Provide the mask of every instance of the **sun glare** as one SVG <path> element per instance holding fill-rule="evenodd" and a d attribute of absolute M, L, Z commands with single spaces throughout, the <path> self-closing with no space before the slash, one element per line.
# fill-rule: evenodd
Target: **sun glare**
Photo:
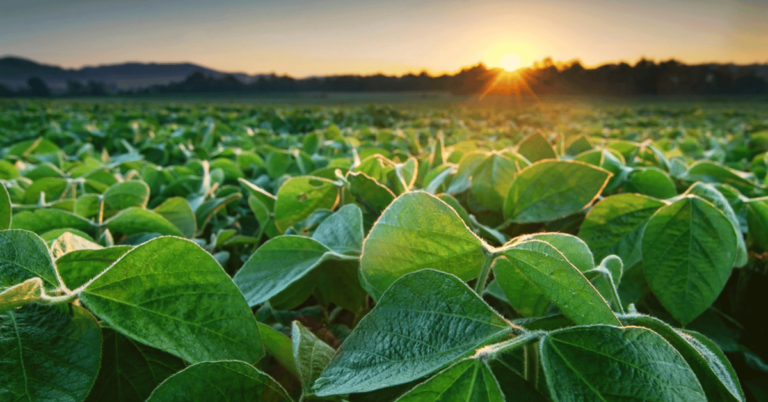
<path fill-rule="evenodd" d="M 507 54 L 502 56 L 499 62 L 501 68 L 509 72 L 515 71 L 519 68 L 521 63 L 521 59 L 518 55 L 514 54 Z"/>

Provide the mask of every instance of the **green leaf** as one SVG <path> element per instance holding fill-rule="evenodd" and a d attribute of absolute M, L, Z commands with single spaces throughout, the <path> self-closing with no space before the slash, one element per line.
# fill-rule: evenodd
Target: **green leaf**
<path fill-rule="evenodd" d="M 217 213 L 230 204 L 239 201 L 242 197 L 241 193 L 237 192 L 228 195 L 222 198 L 216 198 L 202 203 L 195 211 L 197 218 L 197 230 L 203 230 L 207 224 L 213 217 Z"/>
<path fill-rule="evenodd" d="M 460 193 L 470 188 L 475 169 L 486 159 L 487 153 L 476 151 L 465 154 L 459 162 L 459 166 L 457 171 L 452 178 L 446 192 L 452 194 Z"/>
<path fill-rule="evenodd" d="M 0 230 L 5 230 L 10 228 L 12 220 L 12 204 L 7 190 L 4 185 L 0 184 Z"/>
<path fill-rule="evenodd" d="M 539 317 L 545 314 L 550 302 L 539 286 L 519 270 L 506 258 L 502 256 L 497 258 L 493 262 L 492 269 L 495 276 L 495 283 L 503 293 L 506 300 L 519 314 L 525 317 Z"/>
<path fill-rule="evenodd" d="M 88 396 L 87 402 L 110 401 L 125 402 L 146 400 L 157 386 L 166 379 L 186 366 L 181 359 L 161 351 L 133 341 L 108 328 L 102 328 L 102 359 L 100 371 L 92 390 Z"/>
<path fill-rule="evenodd" d="M 405 383 L 426 376 L 463 358 L 474 354 L 478 348 L 512 336 L 514 327 L 482 301 L 461 279 L 452 275 L 428 269 L 406 275 L 390 286 L 372 311 L 363 318 L 342 345 L 315 385 L 317 395 L 322 396 L 365 392 Z"/>
<path fill-rule="evenodd" d="M 31 304 L 20 308 L 0 313 L 0 359 L 0 401 L 18 401 L 23 400 L 39 402 L 81 402 L 85 399 L 96 379 L 99 369 L 101 354 L 101 336 L 97 322 L 88 311 L 80 307 L 72 305 L 46 306 L 38 304 Z"/>
<path fill-rule="evenodd" d="M 185 238 L 193 238 L 197 230 L 197 224 L 196 217 L 189 203 L 186 199 L 179 197 L 168 198 L 153 211 L 163 217 L 180 231 Z"/>
<path fill-rule="evenodd" d="M 71 213 L 56 209 L 39 209 L 33 212 L 25 211 L 14 215 L 11 227 L 13 229 L 24 229 L 34 232 L 39 235 L 43 234 L 52 230 L 68 228 L 84 231 L 89 231 L 92 226 L 91 222 Z"/>
<path fill-rule="evenodd" d="M 44 195 L 44 201 L 46 203 L 60 199 L 73 188 L 73 184 L 67 180 L 62 178 L 42 178 L 34 181 L 27 189 L 24 196 L 23 203 L 30 205 L 39 203 L 41 199 L 41 194 Z"/>
<path fill-rule="evenodd" d="M 40 277 L 45 283 L 45 287 L 52 289 L 58 286 L 59 282 L 51 256 L 43 240 L 33 233 L 25 230 L 12 229 L 0 231 L 0 290 L 19 284 L 31 278 Z"/>
<path fill-rule="evenodd" d="M 78 250 L 94 250 L 103 248 L 102 246 L 80 236 L 67 232 L 66 232 L 54 240 L 50 245 L 50 252 L 54 260 L 57 259 L 66 254 Z"/>
<path fill-rule="evenodd" d="M 694 332 L 686 333 L 676 330 L 662 321 L 649 316 L 635 315 L 629 315 L 621 318 L 625 325 L 638 326 L 648 328 L 662 337 L 677 350 L 696 375 L 703 387 L 709 401 L 718 401 L 743 402 L 745 398 L 734 371 L 724 354 L 714 343 L 702 335 Z"/>
<path fill-rule="evenodd" d="M 582 272 L 584 272 L 595 268 L 595 264 L 593 256 L 587 244 L 582 240 L 575 236 L 564 233 L 539 233 L 535 234 L 521 236 L 515 239 L 516 244 L 531 240 L 541 240 L 551 245 L 563 254 L 566 258 L 572 264 Z"/>
<path fill-rule="evenodd" d="M 348 172 L 346 178 L 349 183 L 349 191 L 355 196 L 378 211 L 382 211 L 388 207 L 395 198 L 395 194 L 388 188 L 374 179 L 363 173 Z"/>
<path fill-rule="evenodd" d="M 518 169 L 514 161 L 504 157 L 500 154 L 492 153 L 477 165 L 472 175 L 471 191 L 481 206 L 488 210 L 496 212 L 502 212 L 505 199 Z"/>
<path fill-rule="evenodd" d="M 563 314 L 579 325 L 603 324 L 620 325 L 619 321 L 606 302 L 578 269 L 573 265 L 556 249 L 548 243 L 537 240 L 532 240 L 515 244 L 503 250 L 503 254 L 510 262 L 509 266 L 503 265 L 497 266 L 503 271 L 495 271 L 498 281 L 510 301 L 515 297 L 511 288 L 505 287 L 511 280 L 502 278 L 507 276 L 519 278 L 524 277 L 543 294 L 556 305 L 560 308 Z"/>
<path fill-rule="evenodd" d="M 633 194 L 621 194 L 608 197 L 596 204 L 587 215 L 578 233 L 579 237 L 584 240 L 594 254 L 595 259 L 602 259 L 612 254 L 619 256 L 627 267 L 632 267 L 642 259 L 642 238 L 647 222 L 655 212 L 667 203 L 649 197 Z"/>
<path fill-rule="evenodd" d="M 698 182 L 691 186 L 685 193 L 698 196 L 711 203 L 724 214 L 727 219 L 731 222 L 737 235 L 737 257 L 734 263 L 735 267 L 743 267 L 748 261 L 748 252 L 742 232 L 740 222 L 727 198 L 719 191 L 709 184 Z"/>
<path fill-rule="evenodd" d="M 658 210 L 648 222 L 642 241 L 643 253 L 643 263 L 649 286 L 664 307 L 682 324 L 687 324 L 706 310 L 715 300 L 724 287 L 730 275 L 737 253 L 737 242 L 735 230 L 725 215 L 708 202 L 696 196 L 687 196 Z"/>
<path fill-rule="evenodd" d="M 42 299 L 44 294 L 43 287 L 43 282 L 40 278 L 35 277 L 1 291 L 0 294 L 0 312 L 13 309 L 34 302 L 38 302 Z"/>
<path fill-rule="evenodd" d="M 368 295 L 360 283 L 359 276 L 359 261 L 345 260 L 329 260 L 323 262 L 316 268 L 317 275 L 314 276 L 313 280 L 316 286 L 314 294 L 319 303 L 323 305 L 334 304 L 355 313 L 359 312 L 366 304 L 366 299 Z"/>
<path fill-rule="evenodd" d="M 363 214 L 359 207 L 353 204 L 349 204 L 342 207 L 337 211 L 322 222 L 313 233 L 312 237 L 333 251 L 340 254 L 350 254 L 359 255 L 362 251 L 362 245 L 364 240 L 363 219 Z"/>
<path fill-rule="evenodd" d="M 312 238 L 290 235 L 283 235 L 270 240 L 263 244 L 245 263 L 233 278 L 236 284 L 245 297 L 250 307 L 255 306 L 263 303 L 306 275 L 324 260 L 332 256 L 333 252 L 325 246 Z"/>
<path fill-rule="evenodd" d="M 467 359 L 445 370 L 417 386 L 397 400 L 397 402 L 450 402 L 459 400 L 469 402 L 504 402 L 505 398 L 495 377 L 485 362 L 477 359 Z"/>
<path fill-rule="evenodd" d="M 611 176 L 610 172 L 582 162 L 570 161 L 543 161 L 530 166 L 520 172 L 512 183 L 504 205 L 504 215 L 506 219 L 519 223 L 543 222 L 558 219 L 579 212 L 591 204 L 599 195 Z"/>
<path fill-rule="evenodd" d="M 655 402 L 674 402 L 707 401 L 706 397 L 693 372 L 680 355 L 659 335 L 649 330 L 637 327 L 620 328 L 608 326 L 590 326 L 564 329 L 550 333 L 541 343 L 541 358 L 548 385 L 554 400 L 559 402 L 596 401 L 606 402 L 636 400 Z"/>
<path fill-rule="evenodd" d="M 248 364 L 240 361 L 216 361 L 212 362 L 204 362 L 193 365 L 167 379 L 153 391 L 147 402 L 174 402 L 195 401 L 218 402 L 250 402 L 254 401 L 273 402 L 288 402 L 292 401 L 283 388 L 270 377 Z"/>
<path fill-rule="evenodd" d="M 313 395 L 312 385 L 331 360 L 335 352 L 333 348 L 322 341 L 306 328 L 299 321 L 294 321 L 292 327 L 292 346 L 293 356 L 302 386 L 304 396 Z"/>
<path fill-rule="evenodd" d="M 363 246 L 363 253 L 361 261 L 361 276 L 364 280 L 364 286 L 374 298 L 378 298 L 397 278 L 423 268 L 432 268 L 456 275 L 466 281 L 478 276 L 486 258 L 485 244 L 467 227 L 455 211 L 444 202 L 433 196 L 423 192 L 413 192 L 404 194 L 396 199 L 382 215 L 371 230 Z"/>
<path fill-rule="evenodd" d="M 148 210 L 137 208 L 130 208 L 121 212 L 104 223 L 112 233 L 121 233 L 127 235 L 132 235 L 142 233 L 157 233 L 161 235 L 183 236 L 179 229 L 158 213 Z"/>
<path fill-rule="evenodd" d="M 129 246 L 116 246 L 99 249 L 85 249 L 73 251 L 63 255 L 56 260 L 56 266 L 62 280 L 69 289 L 76 289 L 83 285 L 105 270 L 132 248 Z"/>
<path fill-rule="evenodd" d="M 531 162 L 535 162 L 547 159 L 558 159 L 555 151 L 551 145 L 543 135 L 537 132 L 529 135 L 520 142 L 517 151 L 521 155 Z"/>
<path fill-rule="evenodd" d="M 333 210 L 337 203 L 339 196 L 337 187 L 332 181 L 324 179 L 308 176 L 304 177 L 295 177 L 290 179 L 282 185 L 278 191 L 275 203 L 275 223 L 282 233 L 295 224 L 304 220 L 317 210 L 322 209 Z"/>
<path fill-rule="evenodd" d="M 637 193 L 660 199 L 665 199 L 675 197 L 677 193 L 675 186 L 671 179 L 665 172 L 658 168 L 654 167 L 645 167 L 641 168 L 637 168 L 629 174 L 628 181 L 624 191 L 628 193 Z"/>
<path fill-rule="evenodd" d="M 291 163 L 292 156 L 289 152 L 276 150 L 272 152 L 267 156 L 266 163 L 267 173 L 272 179 L 276 179 L 286 173 Z"/>
<path fill-rule="evenodd" d="M 758 247 L 765 251 L 768 251 L 768 197 L 762 197 L 764 198 L 753 199 L 749 200 L 746 205 L 749 233 Z"/>
<path fill-rule="evenodd" d="M 700 181 L 708 183 L 719 183 L 728 184 L 734 187 L 744 194 L 752 194 L 756 186 L 752 179 L 751 173 L 740 172 L 712 161 L 700 160 L 691 165 L 681 178 L 684 180 L 692 182 Z"/>
<path fill-rule="evenodd" d="M 113 185 L 104 192 L 103 196 L 105 212 L 105 216 L 111 216 L 120 211 L 132 207 L 137 207 L 142 208 L 146 207 L 149 197 L 150 190 L 147 184 L 141 181 L 127 181 Z"/>
<path fill-rule="evenodd" d="M 267 353 L 276 359 L 285 369 L 298 378 L 299 374 L 296 366 L 296 362 L 293 355 L 293 348 L 291 338 L 263 323 L 258 322 L 259 331 L 264 346 Z"/>
<path fill-rule="evenodd" d="M 79 296 L 83 303 L 95 314 L 119 332 L 133 339 L 177 356 L 191 363 L 221 359 L 238 359 L 255 363 L 264 355 L 255 319 L 238 289 L 212 256 L 190 241 L 172 237 L 159 237 L 132 249 L 107 270 L 86 286 Z"/>

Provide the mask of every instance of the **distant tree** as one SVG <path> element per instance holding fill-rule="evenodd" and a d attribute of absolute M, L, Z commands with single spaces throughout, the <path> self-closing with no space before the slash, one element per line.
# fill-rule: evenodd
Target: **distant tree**
<path fill-rule="evenodd" d="M 93 96 L 105 96 L 109 95 L 109 91 L 108 91 L 106 86 L 103 82 L 99 82 L 91 80 L 86 84 L 86 91 L 88 95 Z"/>
<path fill-rule="evenodd" d="M 86 89 L 84 85 L 80 82 L 76 80 L 68 80 L 66 84 L 67 88 L 65 92 L 65 96 L 82 96 L 86 95 Z"/>
<path fill-rule="evenodd" d="M 0 97 L 12 97 L 17 95 L 16 92 L 15 92 L 6 86 L 2 84 L 0 84 Z"/>
<path fill-rule="evenodd" d="M 51 92 L 47 84 L 41 78 L 37 77 L 30 77 L 27 82 L 31 96 L 40 97 L 47 97 L 51 95 Z"/>

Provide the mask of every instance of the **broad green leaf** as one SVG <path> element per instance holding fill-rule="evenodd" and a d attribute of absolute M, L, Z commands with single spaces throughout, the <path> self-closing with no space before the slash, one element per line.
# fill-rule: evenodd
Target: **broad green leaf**
<path fill-rule="evenodd" d="M 719 191 L 709 184 L 698 182 L 691 186 L 685 193 L 698 196 L 711 203 L 722 212 L 725 216 L 732 224 L 737 235 L 737 256 L 734 265 L 737 267 L 743 267 L 748 261 L 748 252 L 742 232 L 740 222 L 727 198 Z"/>
<path fill-rule="evenodd" d="M 233 193 L 221 198 L 217 198 L 206 201 L 199 205 L 195 212 L 197 219 L 197 226 L 198 230 L 203 230 L 207 224 L 213 217 L 217 213 L 230 204 L 239 201 L 242 197 L 242 193 L 236 192 L 238 193 Z"/>
<path fill-rule="evenodd" d="M 349 191 L 355 196 L 378 211 L 383 211 L 395 198 L 395 194 L 388 188 L 374 179 L 368 176 L 364 173 L 357 173 L 351 172 L 347 174 L 346 178 L 349 183 Z"/>
<path fill-rule="evenodd" d="M 577 237 L 566 233 L 536 233 L 538 234 L 525 235 L 515 239 L 516 244 L 531 240 L 541 240 L 551 245 L 563 254 L 569 262 L 581 271 L 584 272 L 595 268 L 595 263 L 592 253 L 586 243 Z"/>
<path fill-rule="evenodd" d="M 257 185 L 243 179 L 239 179 L 240 183 L 250 192 L 250 195 L 255 197 L 266 207 L 269 212 L 273 212 L 276 197 L 270 193 L 266 191 Z"/>
<path fill-rule="evenodd" d="M 605 258 L 598 267 L 583 273 L 587 278 L 609 304 L 614 311 L 623 312 L 623 305 L 620 297 L 618 293 L 618 289 L 621 277 L 623 273 L 623 264 L 620 258 L 614 255 Z"/>
<path fill-rule="evenodd" d="M 50 244 L 57 239 L 62 236 L 66 234 L 74 235 L 91 242 L 96 241 L 89 234 L 79 230 L 70 228 L 64 228 L 60 229 L 55 229 L 44 233 L 39 236 L 47 243 L 45 244 Z"/>
<path fill-rule="evenodd" d="M 620 194 L 606 198 L 598 203 L 590 210 L 581 226 L 578 234 L 581 239 L 585 241 L 593 253 L 595 259 L 602 259 L 612 254 L 619 256 L 627 267 L 632 267 L 642 259 L 642 238 L 647 222 L 658 209 L 664 206 L 665 202 L 648 197 L 634 194 Z"/>
<path fill-rule="evenodd" d="M 607 171 L 582 162 L 553 160 L 536 163 L 519 172 L 509 189 L 504 205 L 504 215 L 506 219 L 519 223 L 543 222 L 558 219 L 579 212 L 591 204 L 600 194 L 612 174 Z"/>
<path fill-rule="evenodd" d="M 706 310 L 715 300 L 724 287 L 730 275 L 737 253 L 737 242 L 735 230 L 725 215 L 708 202 L 695 196 L 687 196 L 658 210 L 649 221 L 645 230 L 642 242 L 645 273 L 649 286 L 664 307 L 682 324 L 687 324 Z"/>
<path fill-rule="evenodd" d="M 326 260 L 316 270 L 317 274 L 314 279 L 316 286 L 314 295 L 320 304 L 327 305 L 331 303 L 356 313 L 360 311 L 366 304 L 366 300 L 368 295 L 360 283 L 359 276 L 359 261 L 349 260 Z"/>
<path fill-rule="evenodd" d="M 43 297 L 44 292 L 43 287 L 43 282 L 39 277 L 34 277 L 4 290 L 0 291 L 0 312 L 13 309 L 19 307 L 35 302 L 39 302 Z"/>
<path fill-rule="evenodd" d="M 146 207 L 149 197 L 150 190 L 147 184 L 141 181 L 127 181 L 113 185 L 104 192 L 103 196 L 105 212 L 105 216 L 111 216 L 120 211 L 132 207 L 137 207 L 142 208 Z"/>
<path fill-rule="evenodd" d="M 324 260 L 333 256 L 333 252 L 328 248 L 314 239 L 302 236 L 284 235 L 270 240 L 263 244 L 245 263 L 233 278 L 238 287 L 245 297 L 249 306 L 255 306 L 263 303 L 306 275 Z"/>
<path fill-rule="evenodd" d="M 377 299 L 397 278 L 423 268 L 432 268 L 456 275 L 466 281 L 478 275 L 486 259 L 485 245 L 464 223 L 453 209 L 438 198 L 423 192 L 414 192 L 404 194 L 396 199 L 382 215 L 371 230 L 364 243 L 361 264 L 361 275 L 364 280 L 364 287 Z"/>
<path fill-rule="evenodd" d="M 268 175 L 273 179 L 275 179 L 286 173 L 291 163 L 292 157 L 290 153 L 283 151 L 273 151 L 267 156 L 266 163 L 266 167 Z"/>
<path fill-rule="evenodd" d="M 182 237 L 183 233 L 174 225 L 161 215 L 153 211 L 137 208 L 128 208 L 105 222 L 108 229 L 114 233 L 121 233 L 127 235 L 132 235 L 142 233 L 157 233 L 161 235 L 169 235 Z"/>
<path fill-rule="evenodd" d="M 41 278 L 45 283 L 45 288 L 54 289 L 60 284 L 48 249 L 42 239 L 33 233 L 25 230 L 12 229 L 0 231 L 0 291 L 35 277 Z"/>
<path fill-rule="evenodd" d="M 95 314 L 119 332 L 133 339 L 182 358 L 191 363 L 221 359 L 238 359 L 254 363 L 264 355 L 255 319 L 238 289 L 212 256 L 192 242 L 174 237 L 159 237 L 132 249 L 86 287 L 80 294 L 81 301 Z"/>
<path fill-rule="evenodd" d="M 274 358 L 288 371 L 298 378 L 299 374 L 296 366 L 296 362 L 293 355 L 293 348 L 291 338 L 263 323 L 258 322 L 259 332 L 264 346 L 267 353 Z"/>
<path fill-rule="evenodd" d="M 316 395 L 323 396 L 365 392 L 406 383 L 433 373 L 465 357 L 473 355 L 478 348 L 513 336 L 514 327 L 487 305 L 458 277 L 438 271 L 427 269 L 406 275 L 390 286 L 372 311 L 363 318 L 342 345 L 315 385 Z"/>
<path fill-rule="evenodd" d="M 292 401 L 283 388 L 270 377 L 245 362 L 237 361 L 214 361 L 195 364 L 171 376 L 153 391 L 147 402 L 177 402 L 195 401 L 218 402 L 250 402 L 254 401 L 273 402 L 288 402 Z"/>
<path fill-rule="evenodd" d="M 707 401 L 706 397 L 696 377 L 679 353 L 659 335 L 649 330 L 637 327 L 588 326 L 564 329 L 550 333 L 541 343 L 541 358 L 548 385 L 554 400 L 559 402 L 596 401 L 606 402 L 636 400 L 655 402 L 676 402 Z"/>
<path fill-rule="evenodd" d="M 749 233 L 758 247 L 765 251 L 768 251 L 768 197 L 762 197 L 764 198 L 752 199 L 746 203 L 747 217 L 749 229 Z"/>
<path fill-rule="evenodd" d="M 160 383 L 185 367 L 184 362 L 180 359 L 174 356 L 142 344 L 123 336 L 111 329 L 104 327 L 102 331 L 102 359 L 100 371 L 92 390 L 88 396 L 87 402 L 110 401 L 123 402 L 144 401 Z"/>
<path fill-rule="evenodd" d="M 629 315 L 621 318 L 625 325 L 644 327 L 650 329 L 662 337 L 677 350 L 696 375 L 710 401 L 720 401 L 743 402 L 745 398 L 734 371 L 727 359 L 720 349 L 710 340 L 697 333 L 688 333 L 676 330 L 660 320 L 649 316 L 635 315 Z"/>
<path fill-rule="evenodd" d="M 56 260 L 56 266 L 62 281 L 66 284 L 69 289 L 76 289 L 83 285 L 105 270 L 117 260 L 130 250 L 131 246 L 115 246 L 101 249 L 85 249 L 73 251 L 63 255 Z"/>
<path fill-rule="evenodd" d="M 361 209 L 353 204 L 349 204 L 342 207 L 337 211 L 321 223 L 313 233 L 312 237 L 335 252 L 341 254 L 350 254 L 359 255 L 362 251 L 362 245 L 364 240 L 363 221 L 363 217 Z"/>
<path fill-rule="evenodd" d="M 743 193 L 748 195 L 752 194 L 756 186 L 752 179 L 752 175 L 749 173 L 740 172 L 712 161 L 700 160 L 691 165 L 681 178 L 691 182 L 701 181 L 708 183 L 719 183 L 728 184 L 734 187 Z"/>
<path fill-rule="evenodd" d="M 500 154 L 492 153 L 481 162 L 476 167 L 472 175 L 471 191 L 481 206 L 488 210 L 496 212 L 502 212 L 505 199 L 509 191 L 510 186 L 514 180 L 517 169 L 514 161 L 506 158 Z"/>
<path fill-rule="evenodd" d="M 90 231 L 92 223 L 72 213 L 56 209 L 39 209 L 33 212 L 25 211 L 14 215 L 11 227 L 13 229 L 24 229 L 34 232 L 39 235 L 57 229 L 69 228 L 84 231 Z"/>
<path fill-rule="evenodd" d="M 192 238 L 195 234 L 197 230 L 197 224 L 196 217 L 189 203 L 186 199 L 179 197 L 168 198 L 153 211 L 163 217 L 180 231 L 185 238 Z"/>
<path fill-rule="evenodd" d="M 312 385 L 331 360 L 335 352 L 333 348 L 322 341 L 300 323 L 294 320 L 292 327 L 292 349 L 294 359 L 301 383 L 304 396 L 313 395 Z"/>
<path fill-rule="evenodd" d="M 460 193 L 470 188 L 474 171 L 487 157 L 487 153 L 476 151 L 465 154 L 460 161 L 458 169 L 452 178 L 446 192 L 450 194 L 455 194 Z"/>
<path fill-rule="evenodd" d="M 545 314 L 550 302 L 539 286 L 519 270 L 505 257 L 501 256 L 496 258 L 493 262 L 492 269 L 495 276 L 495 283 L 504 294 L 504 299 L 521 315 L 525 317 L 539 317 Z"/>
<path fill-rule="evenodd" d="M 99 369 L 101 354 L 101 336 L 97 322 L 87 310 L 73 305 L 46 306 L 38 304 L 31 304 L 20 308 L 0 313 L 0 365 L 0 400 L 6 401 L 63 402 L 81 402 L 85 399 L 96 379 Z"/>
<path fill-rule="evenodd" d="M 533 163 L 546 159 L 557 159 L 557 155 L 551 145 L 543 135 L 539 133 L 532 133 L 522 140 L 518 145 L 517 152 Z"/>
<path fill-rule="evenodd" d="M 7 190 L 4 185 L 0 184 L 0 230 L 5 230 L 11 228 L 12 216 L 12 205 L 10 197 Z"/>
<path fill-rule="evenodd" d="M 282 185 L 278 191 L 275 206 L 275 222 L 278 228 L 283 233 L 293 225 L 304 220 L 317 210 L 322 209 L 333 210 L 338 201 L 339 192 L 335 184 L 329 180 L 308 176 L 304 177 L 295 177 L 290 179 Z"/>
<path fill-rule="evenodd" d="M 423 190 L 431 194 L 434 194 L 443 188 L 443 185 L 454 170 L 455 166 L 451 164 L 443 164 L 434 168 L 427 172 L 423 179 Z"/>
<path fill-rule="evenodd" d="M 68 193 L 70 193 L 74 186 L 74 184 L 67 180 L 62 178 L 40 178 L 42 179 L 35 180 L 31 186 L 26 190 L 23 201 L 24 204 L 37 204 L 41 201 L 41 197 L 47 203 L 60 199 Z"/>
<path fill-rule="evenodd" d="M 94 250 L 101 249 L 102 246 L 89 240 L 71 233 L 67 232 L 55 239 L 50 246 L 50 252 L 54 260 L 55 260 L 68 253 L 78 250 Z"/>
<path fill-rule="evenodd" d="M 515 244 L 503 250 L 503 254 L 510 262 L 509 266 L 501 264 L 498 268 L 508 268 L 515 272 L 496 271 L 497 279 L 508 298 L 511 302 L 515 295 L 504 286 L 508 281 L 501 279 L 506 275 L 525 278 L 552 302 L 560 308 L 563 314 L 579 325 L 603 324 L 620 325 L 619 321 L 613 313 L 606 302 L 580 271 L 565 258 L 562 253 L 546 242 L 535 240 Z"/>
<path fill-rule="evenodd" d="M 628 181 L 625 187 L 625 192 L 632 193 L 637 193 L 660 199 L 674 198 L 677 194 L 674 184 L 669 176 L 665 172 L 658 168 L 654 167 L 645 167 L 643 168 L 638 168 L 629 174 Z"/>
<path fill-rule="evenodd" d="M 505 398 L 495 377 L 486 363 L 478 359 L 467 359 L 445 370 L 417 386 L 396 401 L 399 402 L 504 402 Z"/>

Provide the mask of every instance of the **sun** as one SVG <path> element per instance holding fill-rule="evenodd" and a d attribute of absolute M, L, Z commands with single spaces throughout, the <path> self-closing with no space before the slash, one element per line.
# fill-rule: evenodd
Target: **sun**
<path fill-rule="evenodd" d="M 519 68 L 521 63 L 521 59 L 518 55 L 514 54 L 506 54 L 501 57 L 499 63 L 500 67 L 509 72 L 515 71 Z"/>

